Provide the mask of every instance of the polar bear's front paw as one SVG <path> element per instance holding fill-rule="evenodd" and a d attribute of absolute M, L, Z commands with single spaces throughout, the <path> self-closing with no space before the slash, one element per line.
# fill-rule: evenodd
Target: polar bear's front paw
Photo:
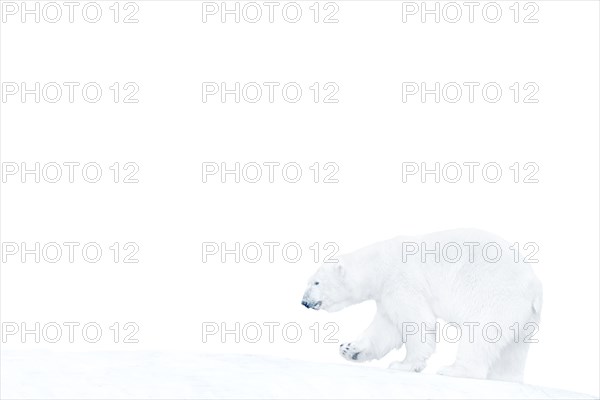
<path fill-rule="evenodd" d="M 346 359 L 350 361 L 365 361 L 369 359 L 366 349 L 362 348 L 355 343 L 344 343 L 340 345 L 339 350 L 340 354 Z"/>
<path fill-rule="evenodd" d="M 426 361 L 415 361 L 411 362 L 403 361 L 401 362 L 392 362 L 389 366 L 390 369 L 393 369 L 408 372 L 421 372 L 426 366 Z"/>

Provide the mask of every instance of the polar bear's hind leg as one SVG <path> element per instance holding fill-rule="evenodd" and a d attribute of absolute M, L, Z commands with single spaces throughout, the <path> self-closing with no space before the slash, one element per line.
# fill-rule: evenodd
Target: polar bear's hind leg
<path fill-rule="evenodd" d="M 511 342 L 506 345 L 501 352 L 500 356 L 492 366 L 488 375 L 488 379 L 518 382 L 522 382 L 529 345 L 528 343 L 524 343 L 522 342 Z"/>

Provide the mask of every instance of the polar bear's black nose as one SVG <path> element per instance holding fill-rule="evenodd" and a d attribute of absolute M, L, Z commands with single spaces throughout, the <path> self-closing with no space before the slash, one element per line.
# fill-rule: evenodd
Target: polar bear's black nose
<path fill-rule="evenodd" d="M 310 305 L 307 301 L 303 300 L 302 303 L 302 305 L 306 307 L 306 308 L 310 308 Z"/>

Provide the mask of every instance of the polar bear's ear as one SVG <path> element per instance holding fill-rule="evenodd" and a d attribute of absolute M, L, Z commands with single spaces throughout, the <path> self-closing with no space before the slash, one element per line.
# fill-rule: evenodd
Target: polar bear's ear
<path fill-rule="evenodd" d="M 345 274 L 345 270 L 341 263 L 337 263 L 334 268 L 336 273 L 341 276 L 343 276 Z"/>

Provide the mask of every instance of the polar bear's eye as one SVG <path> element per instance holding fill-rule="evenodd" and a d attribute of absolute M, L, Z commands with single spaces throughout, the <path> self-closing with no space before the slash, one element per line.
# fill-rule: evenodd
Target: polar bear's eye
<path fill-rule="evenodd" d="M 314 285 L 319 285 L 319 283 L 320 282 L 316 281 L 315 280 Z"/>

